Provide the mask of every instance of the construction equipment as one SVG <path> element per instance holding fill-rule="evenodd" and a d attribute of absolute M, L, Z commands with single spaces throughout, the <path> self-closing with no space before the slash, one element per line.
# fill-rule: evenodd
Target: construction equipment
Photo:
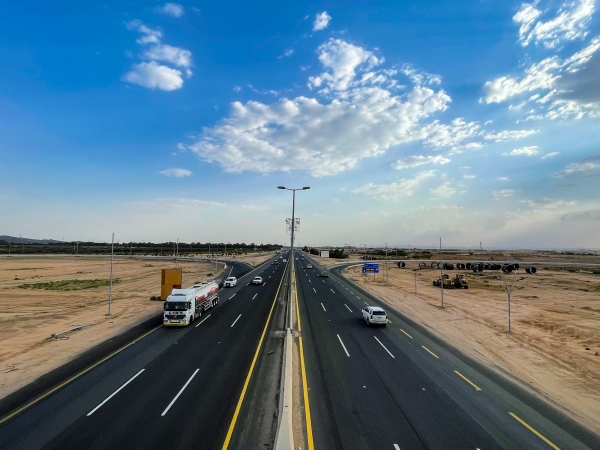
<path fill-rule="evenodd" d="M 450 278 L 447 274 L 443 274 L 443 289 L 468 289 L 468 280 L 464 274 L 458 274 L 454 277 L 450 279 Z M 433 281 L 433 286 L 440 287 L 441 281 L 439 277 L 438 279 Z"/>

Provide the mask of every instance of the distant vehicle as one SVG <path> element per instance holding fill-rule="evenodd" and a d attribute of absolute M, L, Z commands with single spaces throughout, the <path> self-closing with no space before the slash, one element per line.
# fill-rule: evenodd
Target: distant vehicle
<path fill-rule="evenodd" d="M 298 258 L 298 257 L 296 257 L 295 259 L 297 262 Z"/>
<path fill-rule="evenodd" d="M 381 325 L 386 326 L 388 320 L 387 315 L 384 309 L 380 307 L 372 306 L 368 306 L 362 309 L 362 320 L 368 324 L 366 325 Z"/>
<path fill-rule="evenodd" d="M 283 259 L 282 262 L 285 263 L 288 261 L 285 259 Z"/>
<path fill-rule="evenodd" d="M 323 271 L 322 271 L 317 275 L 320 277 L 329 277 L 328 273 Z"/>
<path fill-rule="evenodd" d="M 257 276 L 252 280 L 252 284 L 255 285 L 260 285 L 264 282 L 263 281 L 262 277 L 258 276 Z"/>
<path fill-rule="evenodd" d="M 233 287 L 237 285 L 237 278 L 235 277 L 227 277 L 224 283 L 224 287 Z"/>
<path fill-rule="evenodd" d="M 164 326 L 187 326 L 201 316 L 202 312 L 207 310 L 218 304 L 219 300 L 218 291 L 220 286 L 215 282 L 211 281 L 196 284 L 192 287 L 187 289 L 173 289 L 164 304 L 164 313 L 163 320 Z"/>
<path fill-rule="evenodd" d="M 307 264 L 306 268 L 308 269 L 312 269 L 313 268 L 311 264 Z"/>

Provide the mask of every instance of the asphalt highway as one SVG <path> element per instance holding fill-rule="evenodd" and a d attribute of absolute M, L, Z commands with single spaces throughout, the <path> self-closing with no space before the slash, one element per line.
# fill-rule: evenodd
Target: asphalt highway
<path fill-rule="evenodd" d="M 440 342 L 402 318 L 400 313 L 396 313 L 334 272 L 326 271 L 310 259 L 295 261 L 299 308 L 301 317 L 315 449 L 388 449 L 392 450 L 433 449 L 583 449 L 600 448 L 594 439 L 581 439 L 567 424 L 556 420 L 556 416 L 550 408 L 532 406 L 525 393 L 516 389 L 509 390 L 468 358 L 459 357 Z M 367 304 L 387 309 L 389 321 L 386 327 L 371 327 L 360 321 L 361 311 Z M 326 272 L 329 277 L 318 277 L 320 271 Z M 305 268 L 310 262 L 314 269 Z"/>
<path fill-rule="evenodd" d="M 136 448 L 150 449 L 185 448 L 220 449 L 228 436 L 231 440 L 228 448 L 242 448 L 253 445 L 254 433 L 245 431 L 247 417 L 240 415 L 234 428 L 232 421 L 251 366 L 262 338 L 273 327 L 269 322 L 286 264 L 272 265 L 268 263 L 250 272 L 247 265 L 230 262 L 230 275 L 246 273 L 235 287 L 220 290 L 220 304 L 206 312 L 190 326 L 183 328 L 158 327 L 131 345 L 0 425 L 0 449 L 103 449 Z M 248 283 L 257 275 L 263 276 L 264 285 L 256 286 Z M 245 442 L 238 442 L 236 436 L 244 435 Z"/>

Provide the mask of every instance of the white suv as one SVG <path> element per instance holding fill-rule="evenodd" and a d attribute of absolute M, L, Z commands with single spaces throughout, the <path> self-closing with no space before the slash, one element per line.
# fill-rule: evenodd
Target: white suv
<path fill-rule="evenodd" d="M 232 287 L 236 286 L 237 282 L 237 278 L 235 277 L 229 277 L 225 279 L 224 283 L 224 287 Z"/>
<path fill-rule="evenodd" d="M 388 320 L 387 315 L 384 309 L 380 307 L 372 306 L 368 306 L 362 309 L 362 320 L 366 322 L 368 326 L 369 325 L 381 325 L 386 326 Z"/>
<path fill-rule="evenodd" d="M 255 285 L 260 285 L 264 282 L 263 281 L 262 277 L 258 276 L 257 276 L 252 280 L 252 284 Z"/>

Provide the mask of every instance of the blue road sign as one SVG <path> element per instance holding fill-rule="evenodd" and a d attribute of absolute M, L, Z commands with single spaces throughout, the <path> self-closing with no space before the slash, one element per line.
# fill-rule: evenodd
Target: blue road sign
<path fill-rule="evenodd" d="M 379 273 L 379 264 L 373 263 L 367 263 L 363 265 L 362 269 L 362 273 Z"/>

